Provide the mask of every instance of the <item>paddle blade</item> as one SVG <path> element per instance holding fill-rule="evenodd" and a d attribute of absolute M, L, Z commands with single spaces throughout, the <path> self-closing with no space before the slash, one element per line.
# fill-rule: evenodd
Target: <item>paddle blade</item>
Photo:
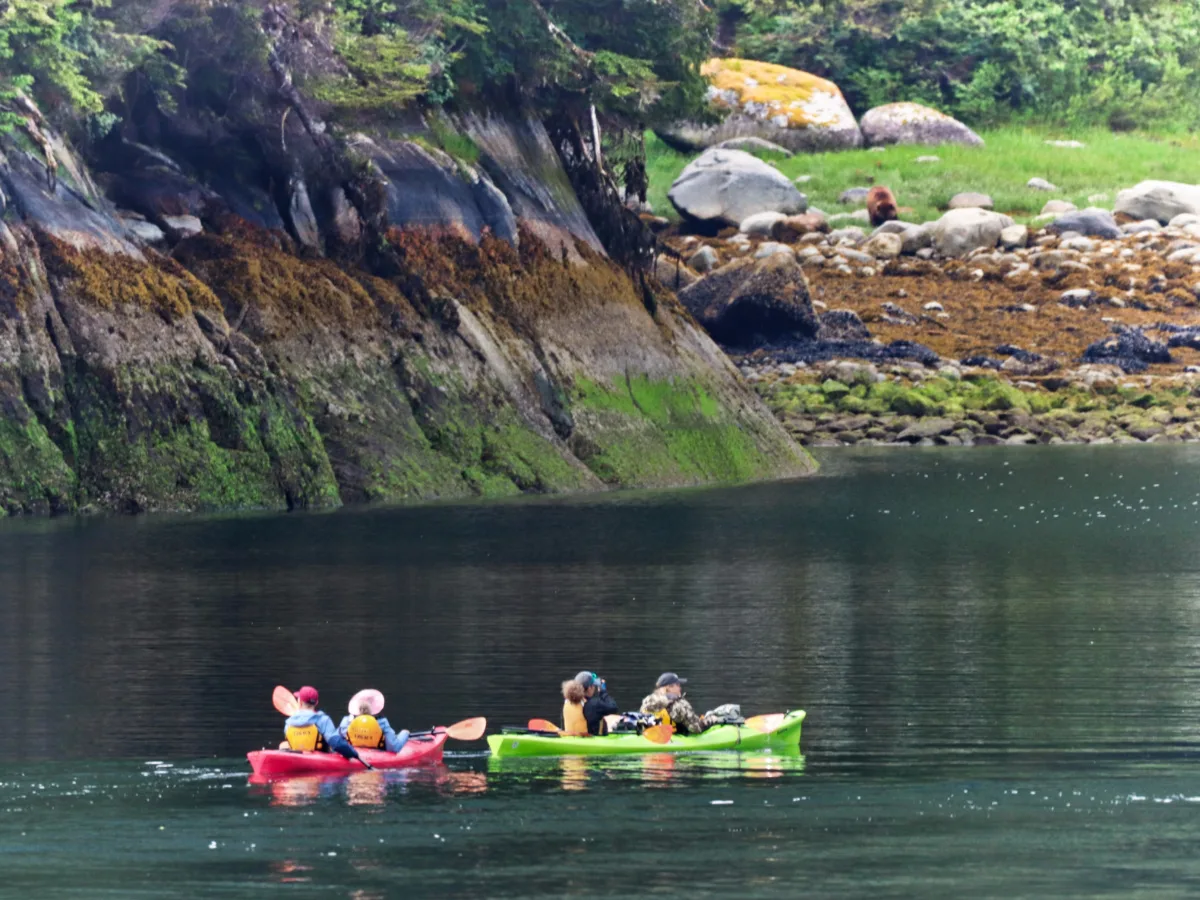
<path fill-rule="evenodd" d="M 745 726 L 765 734 L 773 731 L 781 725 L 785 717 L 785 714 L 766 714 L 749 718 L 745 722 Z"/>
<path fill-rule="evenodd" d="M 480 739 L 486 731 L 487 721 L 485 717 L 478 717 L 461 721 L 445 728 L 446 735 L 453 739 L 463 741 L 472 741 Z"/>
<path fill-rule="evenodd" d="M 274 708 L 284 716 L 290 716 L 297 711 L 299 704 L 294 694 L 282 685 L 278 685 L 274 689 L 272 697 Z"/>
<path fill-rule="evenodd" d="M 664 722 L 646 729 L 642 732 L 642 736 L 653 743 L 660 744 L 665 744 L 669 742 L 673 733 L 672 724 Z"/>
<path fill-rule="evenodd" d="M 555 733 L 560 733 L 561 729 L 556 725 L 548 720 L 542 719 L 532 719 L 526 724 L 529 729 L 535 731 L 545 731 Z"/>

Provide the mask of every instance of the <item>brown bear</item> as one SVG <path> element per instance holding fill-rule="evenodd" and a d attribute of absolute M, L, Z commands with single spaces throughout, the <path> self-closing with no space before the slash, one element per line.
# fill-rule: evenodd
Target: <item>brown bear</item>
<path fill-rule="evenodd" d="M 875 186 L 869 189 L 866 200 L 870 222 L 873 227 L 877 227 L 887 221 L 898 219 L 898 209 L 896 199 L 890 189 L 884 186 Z"/>

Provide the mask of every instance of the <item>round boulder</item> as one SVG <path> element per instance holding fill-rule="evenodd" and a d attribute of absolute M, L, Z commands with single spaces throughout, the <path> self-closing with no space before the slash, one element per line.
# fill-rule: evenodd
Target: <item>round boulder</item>
<path fill-rule="evenodd" d="M 1069 211 L 1059 216 L 1046 227 L 1048 231 L 1058 234 L 1073 232 L 1087 236 L 1109 239 L 1119 238 L 1122 233 L 1113 216 L 1108 210 L 1093 207 L 1082 210 Z"/>
<path fill-rule="evenodd" d="M 807 210 L 807 199 L 788 178 L 766 163 L 743 151 L 715 149 L 707 151 L 687 166 L 673 184 L 668 194 L 669 200 L 684 217 L 698 221 L 738 226 L 755 213 L 775 212 L 787 215 L 803 213 Z"/>
<path fill-rule="evenodd" d="M 684 150 L 703 149 L 735 138 L 750 137 L 760 138 L 794 152 L 837 150 L 863 146 L 863 138 L 855 118 L 837 85 L 815 75 L 783 66 L 746 59 L 714 58 L 703 65 L 701 72 L 709 80 L 708 101 L 726 117 L 718 124 L 679 123 L 658 133 L 667 143 Z"/>
<path fill-rule="evenodd" d="M 948 208 L 952 210 L 957 209 L 977 208 L 991 210 L 994 206 L 994 202 L 989 195 L 977 192 L 963 192 L 955 195 L 949 201 Z"/>
<path fill-rule="evenodd" d="M 977 248 L 995 248 L 1004 229 L 1014 224 L 1013 220 L 1008 216 L 978 208 L 951 209 L 929 227 L 933 246 L 940 255 L 951 257 L 960 257 Z"/>
<path fill-rule="evenodd" d="M 1165 225 L 1177 215 L 1186 213 L 1200 214 L 1200 185 L 1151 180 L 1146 180 L 1132 188 L 1118 192 L 1114 213 L 1126 215 L 1132 220 L 1154 219 Z"/>
<path fill-rule="evenodd" d="M 730 346 L 744 347 L 780 340 L 810 339 L 817 334 L 818 324 L 811 302 L 807 280 L 800 266 L 791 253 L 775 253 L 760 259 L 736 259 L 678 293 L 680 300 L 717 341 Z"/>
<path fill-rule="evenodd" d="M 947 144 L 957 144 L 969 146 L 982 146 L 985 142 L 973 130 L 951 117 L 931 108 L 916 103 L 902 102 L 877 107 L 867 112 L 859 123 L 866 143 L 873 145 L 908 144 L 932 145 Z"/>

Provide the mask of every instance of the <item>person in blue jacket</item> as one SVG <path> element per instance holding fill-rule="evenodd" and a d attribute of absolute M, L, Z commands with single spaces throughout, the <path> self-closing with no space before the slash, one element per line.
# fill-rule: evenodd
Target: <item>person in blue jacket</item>
<path fill-rule="evenodd" d="M 338 732 L 329 716 L 318 710 L 319 695 L 316 689 L 310 686 L 306 686 L 294 693 L 300 708 L 285 720 L 284 731 L 287 739 L 282 749 L 336 752 L 348 759 L 357 759 L 368 768 L 372 767 L 363 760 L 352 744 Z"/>
<path fill-rule="evenodd" d="M 395 731 L 386 718 L 378 717 L 384 706 L 385 699 L 381 692 L 373 689 L 364 689 L 351 698 L 348 708 L 348 715 L 343 718 L 338 728 L 339 734 L 358 749 L 384 749 L 393 753 L 399 753 L 410 739 L 409 730 Z"/>

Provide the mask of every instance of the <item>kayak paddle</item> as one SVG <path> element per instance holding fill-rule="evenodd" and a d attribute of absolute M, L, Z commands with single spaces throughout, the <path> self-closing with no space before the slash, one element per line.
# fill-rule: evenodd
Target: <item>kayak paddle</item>
<path fill-rule="evenodd" d="M 411 738 L 441 733 L 445 733 L 449 738 L 462 741 L 472 741 L 480 739 L 486 731 L 487 721 L 483 716 L 464 720 L 448 726 L 439 726 L 427 731 L 410 733 Z"/>
<path fill-rule="evenodd" d="M 665 744 L 669 742 L 673 733 L 672 725 L 668 722 L 664 722 L 646 729 L 640 735 L 653 743 L 660 744 Z"/>
<path fill-rule="evenodd" d="M 757 731 L 764 734 L 774 731 L 783 721 L 785 714 L 780 714 L 766 714 L 752 717 L 746 720 L 744 725 Z"/>
<path fill-rule="evenodd" d="M 668 743 L 673 733 L 673 729 L 669 723 L 663 723 L 646 729 L 640 734 L 654 743 L 663 744 Z M 534 731 L 547 732 L 561 736 L 570 736 L 548 720 L 540 719 L 531 719 L 528 723 L 528 729 Z"/>
<path fill-rule="evenodd" d="M 294 694 L 282 685 L 278 685 L 274 689 L 272 697 L 273 704 L 276 710 L 285 716 L 290 716 L 298 710 L 299 704 Z"/>

